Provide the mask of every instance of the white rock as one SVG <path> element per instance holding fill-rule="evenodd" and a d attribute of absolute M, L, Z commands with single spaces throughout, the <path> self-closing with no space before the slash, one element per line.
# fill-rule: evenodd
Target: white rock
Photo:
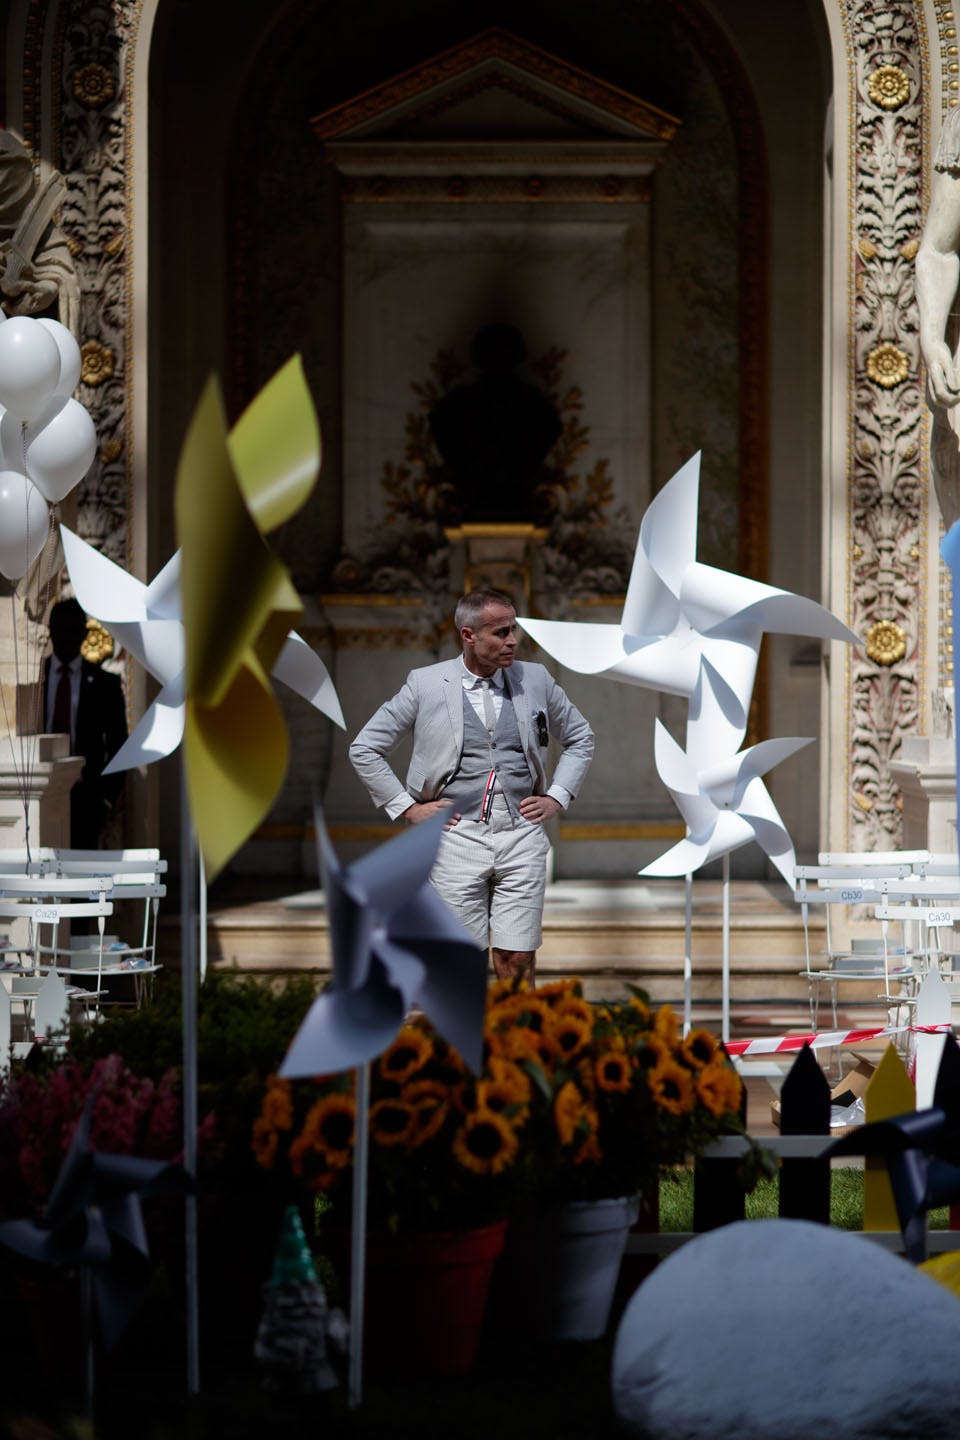
<path fill-rule="evenodd" d="M 839 1440 L 954 1440 L 960 1433 L 960 1300 L 902 1259 L 862 1237 L 797 1220 L 743 1221 L 696 1238 L 659 1265 L 631 1299 L 618 1329 L 612 1364 L 613 1405 L 627 1432 L 653 1440 L 805 1440 L 819 1436 Z"/>

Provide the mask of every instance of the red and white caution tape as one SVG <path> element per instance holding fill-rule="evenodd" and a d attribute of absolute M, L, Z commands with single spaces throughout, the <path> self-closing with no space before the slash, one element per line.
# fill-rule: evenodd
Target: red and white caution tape
<path fill-rule="evenodd" d="M 861 1029 L 855 1029 L 734 1042 L 726 1042 L 724 1048 L 732 1056 L 766 1055 L 785 1052 L 798 1051 L 808 1044 L 813 1049 L 864 1043 L 879 1038 L 907 1033 L 938 1034 L 950 1033 L 952 1027 L 948 1024 L 926 1026 L 892 1026 Z"/>

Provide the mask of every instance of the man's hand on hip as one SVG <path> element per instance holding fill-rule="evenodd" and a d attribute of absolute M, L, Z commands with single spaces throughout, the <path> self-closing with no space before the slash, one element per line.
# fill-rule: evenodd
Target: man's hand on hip
<path fill-rule="evenodd" d="M 419 824 L 432 818 L 438 813 L 444 811 L 451 811 L 451 802 L 443 800 L 421 803 L 415 801 L 402 815 L 403 822 L 410 824 Z M 459 812 L 451 812 L 444 826 L 445 831 L 451 829 L 462 819 Z"/>
<path fill-rule="evenodd" d="M 532 795 L 521 800 L 519 808 L 521 816 L 532 823 L 543 823 L 553 818 L 562 811 L 562 807 L 556 799 L 547 795 Z"/>

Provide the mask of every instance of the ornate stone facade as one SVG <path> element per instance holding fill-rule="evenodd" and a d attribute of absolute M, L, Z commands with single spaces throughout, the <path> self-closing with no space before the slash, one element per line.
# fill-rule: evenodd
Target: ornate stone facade
<path fill-rule="evenodd" d="M 849 70 L 850 260 L 848 357 L 850 398 L 848 468 L 848 530 L 850 553 L 847 621 L 864 640 L 864 649 L 851 650 L 848 659 L 848 844 L 851 849 L 891 848 L 900 842 L 902 801 L 888 765 L 905 737 L 921 729 L 927 643 L 922 588 L 927 538 L 927 417 L 920 366 L 913 265 L 924 215 L 924 88 L 926 45 L 921 8 L 907 0 L 846 0 L 842 7 Z"/>
<path fill-rule="evenodd" d="M 130 563 L 131 474 L 129 353 L 133 334 L 128 289 L 131 191 L 129 153 L 134 118 L 130 111 L 128 82 L 143 0 L 71 0 L 58 8 L 54 36 L 40 23 L 43 6 L 31 9 L 25 70 L 34 82 L 24 87 L 24 138 L 38 152 L 44 135 L 53 135 L 54 161 L 68 182 L 59 220 L 69 245 L 80 283 L 78 337 L 82 343 L 83 367 L 78 397 L 94 419 L 100 443 L 95 463 L 78 492 L 77 530 L 121 565 Z M 54 114 L 42 117 L 38 105 L 43 52 L 51 44 L 57 83 L 52 89 Z"/>
<path fill-rule="evenodd" d="M 842 817 L 834 808 L 830 847 L 883 848 L 898 842 L 901 832 L 900 798 L 889 767 L 905 736 L 924 730 L 925 691 L 939 682 L 950 678 L 949 625 L 941 623 L 939 636 L 927 632 L 927 596 L 936 526 L 928 501 L 927 422 L 918 345 L 913 263 L 925 209 L 925 176 L 931 145 L 929 114 L 958 96 L 956 28 L 951 0 L 824 0 L 825 13 L 839 19 L 844 42 L 834 50 L 837 144 L 847 150 L 848 185 L 835 199 L 847 229 L 847 269 L 838 278 L 837 323 L 847 319 L 845 471 L 829 487 L 840 516 L 823 518 L 844 541 L 847 594 L 834 593 L 834 603 L 865 641 L 831 677 L 844 694 L 834 711 L 837 748 L 830 783 L 843 791 Z M 80 397 L 95 419 L 100 443 L 97 462 L 78 493 L 78 530 L 121 563 L 130 564 L 133 502 L 132 357 L 147 365 L 146 336 L 134 335 L 130 272 L 133 137 L 147 116 L 133 114 L 131 74 L 140 39 L 144 0 L 23 0 L 24 38 L 21 132 L 28 145 L 64 173 L 69 188 L 58 220 L 68 240 L 81 287 L 80 337 L 85 349 Z M 764 450 L 764 364 L 744 387 L 756 410 L 757 450 Z M 700 7 L 685 0 L 673 7 L 695 28 L 705 23 Z M 938 46 L 942 91 L 933 73 L 929 45 Z M 318 294 L 327 283 L 322 258 L 312 280 Z M 757 304 L 765 301 L 752 282 L 741 287 Z M 235 272 L 226 281 L 249 307 Z M 928 37 L 924 14 L 936 16 L 937 34 Z M 227 356 L 242 371 L 250 356 Z M 286 302 L 303 312 L 303 295 Z M 747 524 L 763 510 L 750 508 Z M 747 550 L 763 548 L 754 536 Z"/>

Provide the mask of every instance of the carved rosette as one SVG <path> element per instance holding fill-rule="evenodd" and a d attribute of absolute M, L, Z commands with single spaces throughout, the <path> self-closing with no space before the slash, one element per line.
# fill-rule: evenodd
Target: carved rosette
<path fill-rule="evenodd" d="M 912 0 L 842 0 L 850 73 L 850 133 L 852 257 L 850 312 L 851 447 L 848 465 L 849 538 L 851 561 L 848 620 L 867 645 L 849 651 L 849 848 L 862 850 L 894 847 L 901 837 L 900 796 L 888 768 L 904 736 L 919 731 L 924 642 L 921 589 L 926 528 L 925 405 L 921 381 L 913 264 L 923 219 L 922 18 Z"/>
<path fill-rule="evenodd" d="M 93 417 L 99 440 L 96 461 L 78 491 L 78 531 L 121 565 L 129 561 L 130 448 L 127 444 L 128 416 L 127 330 L 129 323 L 127 281 L 130 182 L 127 173 L 127 139 L 131 124 L 126 71 L 140 17 L 141 0 L 70 0 L 60 7 L 56 46 L 60 84 L 56 100 L 57 165 L 67 181 L 67 193 L 58 220 L 68 240 L 81 285 L 80 339 L 83 365 L 78 397 Z M 35 110 L 27 109 L 27 128 L 40 123 Z M 32 63 L 39 74 L 39 53 Z"/>

